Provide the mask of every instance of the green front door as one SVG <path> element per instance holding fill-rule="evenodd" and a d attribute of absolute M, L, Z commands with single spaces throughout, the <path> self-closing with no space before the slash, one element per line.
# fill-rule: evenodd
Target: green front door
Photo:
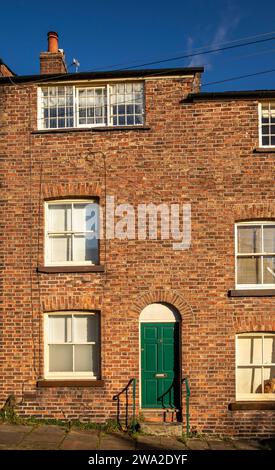
<path fill-rule="evenodd" d="M 179 400 L 180 383 L 179 370 L 179 323 L 141 323 L 141 396 L 142 408 L 179 408 L 180 405 Z"/>

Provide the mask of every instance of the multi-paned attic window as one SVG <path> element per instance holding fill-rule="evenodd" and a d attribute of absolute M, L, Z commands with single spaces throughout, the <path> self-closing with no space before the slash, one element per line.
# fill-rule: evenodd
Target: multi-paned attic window
<path fill-rule="evenodd" d="M 52 129 L 82 127 L 111 126 L 136 126 L 144 124 L 144 87 L 142 82 L 128 82 L 124 83 L 109 84 L 101 86 L 47 86 L 39 88 L 38 125 L 38 129 Z"/>
<path fill-rule="evenodd" d="M 275 147 L 275 102 L 266 102 L 260 104 L 259 109 L 260 107 L 260 146 L 265 147 Z"/>

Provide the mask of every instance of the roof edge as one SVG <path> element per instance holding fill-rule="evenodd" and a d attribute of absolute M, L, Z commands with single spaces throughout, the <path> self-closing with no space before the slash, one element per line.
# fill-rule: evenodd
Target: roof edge
<path fill-rule="evenodd" d="M 169 75 L 170 76 L 182 74 L 183 75 L 194 75 L 197 73 L 203 73 L 204 69 L 203 67 L 183 67 L 181 68 L 174 68 L 152 69 L 126 70 L 108 71 L 86 72 L 59 74 L 28 75 L 22 76 L 18 75 L 12 80 L 16 83 L 18 83 L 41 81 L 54 81 L 58 80 L 67 81 L 73 81 L 89 79 L 101 79 L 130 77 L 140 77 Z M 0 83 L 9 83 L 8 77 L 0 77 Z"/>
<path fill-rule="evenodd" d="M 197 101 L 223 100 L 238 99 L 264 98 L 275 98 L 275 90 L 247 90 L 243 91 L 235 91 L 213 92 L 191 93 L 185 98 L 181 100 L 181 103 L 189 103 Z"/>

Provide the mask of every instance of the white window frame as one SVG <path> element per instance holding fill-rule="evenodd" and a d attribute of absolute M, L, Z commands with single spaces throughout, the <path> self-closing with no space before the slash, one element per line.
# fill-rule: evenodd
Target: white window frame
<path fill-rule="evenodd" d="M 73 119 L 73 127 L 64 127 L 48 128 L 44 128 L 42 124 L 43 123 L 42 108 L 42 86 L 37 88 L 37 129 L 42 130 L 53 131 L 61 129 L 86 128 L 88 129 L 96 127 L 109 127 L 113 128 L 120 127 L 143 127 L 145 123 L 145 89 L 144 82 L 139 80 L 126 81 L 116 81 L 109 83 L 96 83 L 93 85 L 89 84 L 75 85 L 68 84 L 64 85 L 54 85 L 55 87 L 62 86 L 71 86 L 73 89 L 74 108 Z M 111 123 L 110 114 L 110 87 L 119 84 L 125 84 L 138 83 L 142 83 L 142 124 L 133 124 L 115 125 Z M 98 124 L 79 124 L 78 121 L 79 114 L 78 101 L 78 90 L 85 88 L 103 88 L 107 90 L 106 96 L 107 102 L 107 107 L 106 123 Z"/>
<path fill-rule="evenodd" d="M 107 86 L 95 86 L 91 87 L 85 86 L 81 86 L 77 87 L 74 87 L 75 105 L 75 110 L 74 117 L 75 115 L 74 123 L 74 127 L 82 128 L 101 127 L 107 126 L 109 122 L 108 118 L 109 110 L 107 93 L 106 96 L 107 102 L 106 111 L 107 115 L 106 116 L 106 122 L 101 123 L 89 124 L 79 124 L 79 90 L 95 88 L 96 89 L 100 89 L 105 90 Z"/>
<path fill-rule="evenodd" d="M 100 320 L 98 312 L 76 311 L 59 311 L 57 312 L 49 312 L 44 315 L 44 378 L 47 379 L 77 380 L 82 379 L 87 379 L 98 380 L 100 372 Z M 93 371 L 89 372 L 74 372 L 70 373 L 66 372 L 49 372 L 49 344 L 65 344 L 78 345 L 82 344 L 86 345 L 97 345 L 98 375 L 94 375 Z M 97 342 L 93 341 L 94 342 L 73 343 L 75 342 L 61 343 L 49 343 L 49 316 L 59 316 L 71 316 L 72 318 L 75 316 L 91 315 L 96 316 L 97 320 Z M 72 328 L 72 335 L 73 333 L 73 326 Z M 73 318 L 72 320 L 72 326 L 73 324 Z M 74 358 L 73 363 L 74 365 Z"/>
<path fill-rule="evenodd" d="M 42 105 L 42 90 L 43 86 L 39 87 L 37 87 L 37 129 L 40 130 L 46 130 L 51 131 L 63 129 L 71 129 L 76 127 L 76 117 L 75 106 L 76 100 L 75 91 L 75 87 L 69 84 L 69 85 L 64 84 L 66 85 L 61 85 L 59 86 L 70 87 L 72 88 L 73 104 L 73 117 L 72 115 L 73 122 L 73 126 L 71 127 L 55 127 L 53 128 L 49 127 L 45 127 L 42 125 L 44 117 L 43 118 L 42 109 L 45 109 Z M 51 87 L 54 88 L 58 88 L 58 84 Z M 49 88 L 49 86 L 45 84 L 44 88 Z M 64 119 L 66 119 L 65 116 Z"/>
<path fill-rule="evenodd" d="M 275 393 L 256 393 L 242 394 L 238 393 L 238 371 L 240 367 L 252 368 L 254 364 L 238 364 L 238 356 L 239 352 L 238 345 L 238 337 L 262 337 L 262 348 L 264 348 L 264 336 L 275 336 L 275 332 L 265 332 L 253 333 L 247 332 L 249 333 L 240 333 L 235 336 L 235 349 L 236 353 L 235 366 L 235 392 L 236 400 L 239 401 L 245 400 L 250 401 L 275 401 Z M 262 371 L 264 367 L 275 367 L 275 365 L 266 363 L 266 364 L 260 363 L 262 364 L 255 364 L 254 366 L 262 369 Z"/>
<path fill-rule="evenodd" d="M 259 147 L 262 148 L 275 148 L 275 144 L 273 145 L 263 145 L 262 142 L 262 136 L 263 138 L 262 129 L 262 104 L 268 104 L 274 101 L 270 100 L 268 101 L 264 102 L 259 102 L 258 105 L 258 114 L 259 120 L 258 118 L 259 138 Z M 274 103 L 275 105 L 275 102 Z"/>
<path fill-rule="evenodd" d="M 48 225 L 49 225 L 49 205 L 53 205 L 72 204 L 72 208 L 74 204 L 82 204 L 84 203 L 89 204 L 94 203 L 98 204 L 98 209 L 99 207 L 98 200 L 94 199 L 59 199 L 53 200 L 45 201 L 44 205 L 45 223 L 44 246 L 44 261 L 46 267 L 71 266 L 91 266 L 99 264 L 99 234 L 98 237 L 98 263 L 96 264 L 89 260 L 87 261 L 73 261 L 53 262 L 49 259 L 50 247 L 49 245 L 50 241 Z M 85 232 L 78 232 L 72 230 L 66 233 L 84 233 Z M 98 226 L 100 222 L 100 215 L 98 212 Z M 65 233 L 67 232 L 63 232 L 61 233 Z"/>
<path fill-rule="evenodd" d="M 259 253 L 255 253 L 255 256 L 261 257 L 261 261 L 262 283 L 260 284 L 238 284 L 237 279 L 238 281 L 238 269 L 237 262 L 239 257 L 252 256 L 252 253 L 244 253 L 238 254 L 238 227 L 243 226 L 255 226 L 255 225 L 263 227 L 264 226 L 275 226 L 275 221 L 247 221 L 245 222 L 239 222 L 235 224 L 235 287 L 237 290 L 246 289 L 275 289 L 275 278 L 274 283 L 270 284 L 263 284 L 263 263 L 262 261 L 264 256 L 274 256 L 275 253 L 264 253 L 266 252 Z M 263 248 L 263 229 L 261 229 L 262 243 Z"/>

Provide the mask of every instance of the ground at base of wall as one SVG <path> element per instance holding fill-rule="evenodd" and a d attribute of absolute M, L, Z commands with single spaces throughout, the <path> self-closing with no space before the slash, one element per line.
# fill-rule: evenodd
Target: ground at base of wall
<path fill-rule="evenodd" d="M 177 451 L 184 450 L 275 450 L 275 439 L 255 440 L 228 439 L 200 438 L 189 438 L 191 439 L 161 436 L 152 436 L 140 434 L 131 435 L 121 432 L 103 432 L 98 429 L 68 429 L 64 427 L 55 425 L 34 425 L 8 424 L 4 423 L 0 425 L 0 450 L 113 450 L 157 450 L 161 451 L 168 450 L 173 450 Z"/>

